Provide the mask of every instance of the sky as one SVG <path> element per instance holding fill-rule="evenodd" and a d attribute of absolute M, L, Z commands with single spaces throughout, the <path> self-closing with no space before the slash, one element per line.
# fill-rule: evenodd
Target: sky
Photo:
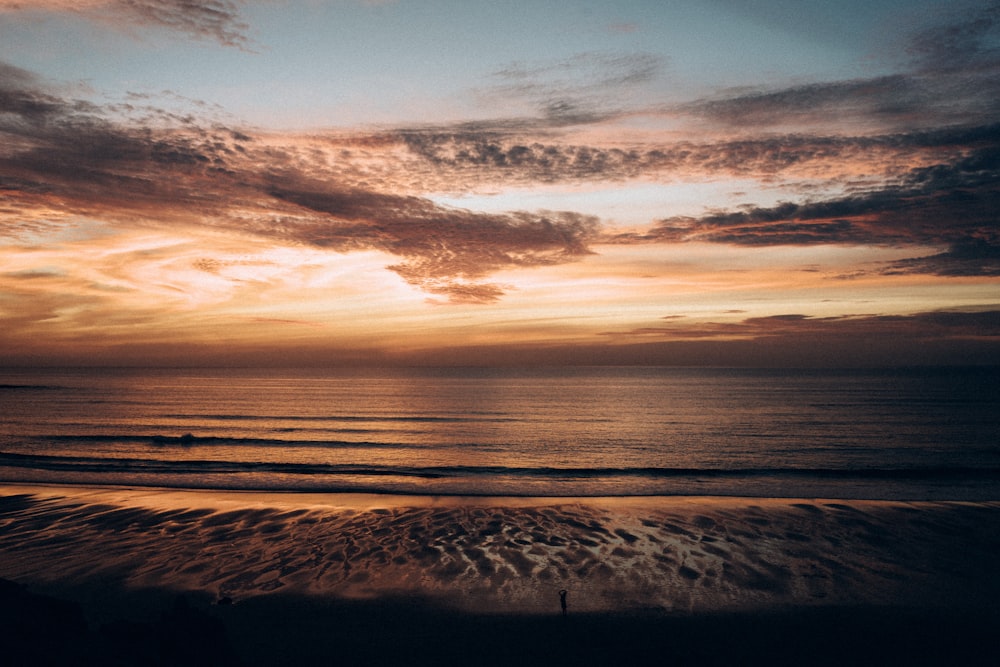
<path fill-rule="evenodd" d="M 1000 363 L 1000 2 L 956 0 L 703 0 L 520 2 L 464 0 L 0 0 L 0 366 L 238 366 L 640 364 L 739 366 L 866 366 Z"/>

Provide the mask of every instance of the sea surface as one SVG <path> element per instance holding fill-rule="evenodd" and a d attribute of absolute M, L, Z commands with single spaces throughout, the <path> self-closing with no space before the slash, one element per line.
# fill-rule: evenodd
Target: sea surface
<path fill-rule="evenodd" d="M 1000 500 L 1000 369 L 786 370 L 590 367 L 584 368 L 491 369 L 471 368 L 366 370 L 96 370 L 0 372 L 0 482 L 77 484 L 238 490 L 383 493 L 439 495 L 590 496 L 691 495 L 953 500 Z"/>

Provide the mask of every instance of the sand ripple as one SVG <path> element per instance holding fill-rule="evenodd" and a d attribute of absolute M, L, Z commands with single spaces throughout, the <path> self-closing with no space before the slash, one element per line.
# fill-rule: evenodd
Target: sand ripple
<path fill-rule="evenodd" d="M 967 602 L 979 595 L 986 605 L 1000 591 L 1000 568 L 993 557 L 1000 546 L 1000 503 L 943 503 L 658 498 L 627 501 L 509 501 L 490 499 L 406 503 L 405 499 L 326 505 L 292 496 L 220 503 L 210 494 L 117 493 L 107 496 L 52 489 L 20 493 L 0 489 L 0 540 L 0 577 L 44 581 L 104 578 L 132 586 L 206 591 L 236 600 L 277 591 L 355 598 L 413 595 L 479 611 L 551 611 L 558 607 L 558 589 L 568 589 L 571 610 L 651 608 L 682 612 L 795 604 Z"/>

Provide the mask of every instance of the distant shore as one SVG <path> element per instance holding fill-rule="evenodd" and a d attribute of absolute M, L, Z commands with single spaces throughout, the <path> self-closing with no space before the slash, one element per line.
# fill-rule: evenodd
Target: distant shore
<path fill-rule="evenodd" d="M 627 638 L 617 655 L 634 659 L 665 652 L 680 664 L 723 664 L 751 649 L 772 653 L 778 662 L 836 664 L 820 654 L 847 650 L 864 664 L 886 664 L 886 651 L 942 665 L 947 651 L 974 663 L 1000 617 L 1000 502 L 910 502 L 707 497 L 577 498 L 487 498 L 220 492 L 60 486 L 0 485 L 0 575 L 25 595 L 72 601 L 80 606 L 94 647 L 113 647 L 115 634 L 99 631 L 126 619 L 148 624 L 147 634 L 191 614 L 221 623 L 231 659 L 240 664 L 276 664 L 289 651 L 303 662 L 336 663 L 335 649 L 370 664 L 389 664 L 407 654 L 406 643 L 452 664 L 502 664 L 501 657 L 541 664 L 598 664 L 601 655 L 613 663 L 612 647 L 592 643 Z M 563 618 L 557 591 L 567 590 L 568 610 Z M 482 656 L 464 655 L 481 647 Z"/>

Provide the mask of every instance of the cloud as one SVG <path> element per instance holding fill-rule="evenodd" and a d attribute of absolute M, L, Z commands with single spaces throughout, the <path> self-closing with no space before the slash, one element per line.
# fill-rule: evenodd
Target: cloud
<path fill-rule="evenodd" d="M 919 71 L 947 74 L 956 73 L 966 74 L 971 71 L 992 71 L 1000 58 L 1000 50 L 997 46 L 997 39 L 1000 35 L 1000 4 L 994 0 L 965 15 L 945 23 L 933 25 L 919 31 L 911 38 L 908 51 Z"/>
<path fill-rule="evenodd" d="M 993 244 L 977 239 L 969 239 L 953 244 L 947 251 L 929 256 L 900 260 L 890 264 L 881 271 L 887 275 L 922 273 L 946 276 L 1000 276 L 1000 244 Z"/>
<path fill-rule="evenodd" d="M 135 96 L 127 103 L 102 107 L 60 96 L 28 71 L 0 63 L 0 226 L 6 236 L 27 238 L 66 217 L 82 216 L 122 225 L 216 228 L 340 252 L 375 250 L 394 256 L 388 268 L 425 292 L 455 301 L 490 302 L 508 290 L 488 278 L 499 271 L 573 261 L 588 254 L 593 242 L 642 243 L 708 242 L 747 246 L 850 244 L 937 246 L 941 251 L 882 266 L 882 272 L 993 276 L 999 271 L 996 211 L 1000 209 L 1000 125 L 995 124 L 1000 97 L 996 50 L 990 47 L 997 24 L 996 5 L 914 38 L 909 72 L 880 77 L 738 92 L 669 108 L 645 109 L 645 120 L 706 119 L 738 129 L 677 138 L 666 133 L 617 134 L 615 123 L 643 116 L 638 111 L 618 108 L 618 98 L 657 79 L 664 62 L 646 54 L 589 53 L 543 64 L 514 63 L 494 74 L 489 94 L 506 94 L 528 102 L 535 116 L 442 126 L 282 137 L 159 108 Z M 648 229 L 611 237 L 595 217 L 572 211 L 483 213 L 437 205 L 428 193 L 494 191 L 510 186 L 642 180 L 666 185 L 735 178 L 783 188 L 790 200 L 777 204 L 753 204 L 655 220 Z M 234 2 L 119 1 L 129 18 L 239 46 L 244 29 Z M 85 11 L 108 10 L 109 2 L 37 3 L 32 7 Z M 832 123 L 800 131 L 772 131 L 795 119 Z M 844 126 L 837 119 L 846 112 L 859 119 L 882 119 L 875 125 Z"/>
<path fill-rule="evenodd" d="M 321 220 L 292 226 L 283 232 L 295 240 L 343 252 L 360 249 L 377 249 L 402 257 L 403 262 L 389 267 L 409 282 L 431 293 L 446 295 L 455 302 L 487 302 L 496 300 L 504 293 L 499 286 L 480 282 L 482 278 L 503 268 L 541 266 L 569 261 L 589 253 L 587 243 L 594 235 L 599 222 L 594 218 L 571 213 L 515 213 L 491 215 L 440 207 L 425 199 L 355 190 L 336 191 L 317 183 L 296 182 L 284 177 L 269 189 L 269 194 L 278 200 L 292 203 L 324 216 Z"/>
<path fill-rule="evenodd" d="M 64 110 L 66 105 L 60 100 L 45 93 L 41 89 L 41 83 L 38 77 L 32 73 L 9 64 L 0 62 L 0 111 L 20 117 L 30 122 L 37 122 L 43 120 L 47 115 Z"/>
<path fill-rule="evenodd" d="M 570 125 L 594 122 L 606 116 L 609 108 L 615 109 L 621 106 L 622 99 L 635 96 L 643 87 L 656 79 L 663 67 L 663 60 L 660 56 L 647 53 L 584 52 L 565 59 L 544 63 L 513 62 L 491 74 L 489 83 L 473 93 L 487 106 L 502 100 L 505 105 L 521 104 L 538 113 L 551 125 Z"/>
<path fill-rule="evenodd" d="M 916 165 L 935 163 L 943 158 L 958 159 L 970 147 L 988 142 L 992 126 L 861 136 L 843 136 L 812 134 L 770 134 L 759 137 L 632 143 L 625 141 L 620 145 L 583 144 L 522 128 L 409 128 L 386 133 L 370 138 L 388 148 L 398 143 L 417 161 L 406 162 L 407 171 L 428 187 L 438 187 L 437 182 L 459 183 L 471 188 L 486 184 L 527 184 L 645 179 L 665 182 L 696 179 L 753 178 L 769 182 L 778 177 L 823 180 L 836 184 L 857 178 L 862 169 L 869 177 L 888 178 Z"/>
<path fill-rule="evenodd" d="M 679 164 L 675 156 L 682 155 L 684 168 L 703 173 L 732 174 L 740 172 L 765 178 L 781 175 L 820 176 L 828 187 L 843 187 L 844 195 L 822 199 L 806 198 L 770 206 L 748 205 L 735 210 L 711 211 L 701 216 L 670 217 L 659 222 L 648 237 L 664 242 L 703 241 L 744 245 L 869 244 L 946 245 L 948 252 L 895 264 L 891 271 L 924 271 L 948 275 L 996 275 L 996 213 L 1000 191 L 1000 127 L 994 123 L 1000 112 L 1000 49 L 994 47 L 1000 22 L 1000 5 L 995 4 L 920 33 L 912 40 L 910 72 L 874 78 L 804 84 L 780 89 L 741 92 L 680 106 L 677 111 L 740 129 L 736 137 L 702 145 L 678 145 L 656 152 L 665 159 L 656 167 Z M 815 128 L 806 133 L 744 138 L 745 133 L 789 125 Z M 838 128 L 836 136 L 816 133 L 822 127 Z M 891 132 L 871 132 L 872 128 L 898 128 Z M 836 164 L 848 167 L 838 175 Z M 858 165 L 868 161 L 860 175 Z"/>
<path fill-rule="evenodd" d="M 247 49 L 251 43 L 247 35 L 249 27 L 242 19 L 239 10 L 240 2 L 231 0 L 0 0 L 0 11 L 37 11 L 74 13 L 96 22 L 121 26 L 156 27 L 182 33 L 194 39 L 215 41 L 225 46 Z"/>
<path fill-rule="evenodd" d="M 837 190 L 896 179 L 909 170 L 964 159 L 970 150 L 996 145 L 996 113 L 980 124 L 929 119 L 918 127 L 896 127 L 891 123 L 876 132 L 866 125 L 856 133 L 847 132 L 835 112 L 818 107 L 812 94 L 801 99 L 802 113 L 829 115 L 829 123 L 804 131 L 765 131 L 734 117 L 733 123 L 748 131 L 714 134 L 695 127 L 683 140 L 668 132 L 633 135 L 625 128 L 633 118 L 628 114 L 607 114 L 594 118 L 588 129 L 569 130 L 553 126 L 544 119 L 467 123 L 450 126 L 404 128 L 353 138 L 358 146 L 378 147 L 388 155 L 404 148 L 392 176 L 396 183 L 409 182 L 427 190 L 491 189 L 499 185 L 520 186 L 574 182 L 618 182 L 638 179 L 665 183 L 696 180 L 753 179 L 771 186 L 809 187 Z M 642 121 L 677 120 L 673 112 L 653 111 L 634 115 Z M 788 109 L 773 112 L 775 126 L 788 120 Z M 743 97 L 732 101 L 734 110 L 745 110 Z M 960 97 L 949 101 L 953 107 L 964 108 Z"/>
<path fill-rule="evenodd" d="M 1000 231 L 997 227 L 997 212 L 1000 208 L 1000 126 L 989 126 L 945 133 L 966 146 L 953 161 L 913 168 L 885 186 L 863 188 L 842 197 L 819 201 L 787 202 L 771 207 L 749 206 L 740 210 L 712 212 L 699 217 L 677 216 L 661 220 L 650 232 L 649 238 L 665 242 L 697 241 L 745 245 L 874 244 L 951 246 L 951 250 L 928 259 L 894 264 L 894 271 L 928 271 L 942 275 L 996 275 L 999 269 Z M 929 134 L 901 138 L 914 144 L 931 139 Z"/>
<path fill-rule="evenodd" d="M 863 131 L 865 127 L 913 129 L 954 124 L 978 124 L 994 122 L 1000 112 L 1000 79 L 996 76 L 1000 61 L 1000 50 L 995 46 L 1000 30 L 1000 4 L 994 2 L 967 13 L 953 16 L 951 21 L 924 29 L 911 37 L 907 50 L 910 60 L 903 72 L 870 78 L 808 83 L 779 88 L 741 89 L 677 106 L 676 111 L 733 128 L 754 129 L 795 124 L 806 126 L 833 124 L 849 127 L 853 124 Z"/>
<path fill-rule="evenodd" d="M 128 216 L 162 204 L 166 212 L 197 204 L 210 209 L 220 206 L 212 191 L 202 192 L 203 185 L 215 176 L 223 176 L 241 144 L 237 134 L 218 128 L 205 129 L 193 126 L 183 130 L 159 130 L 115 124 L 102 109 L 88 103 L 66 100 L 24 83 L 29 83 L 21 73 L 8 67 L 0 71 L 0 130 L 8 140 L 4 149 L 0 149 L 0 182 L 5 187 L 8 206 L 19 204 L 27 210 L 42 204 L 70 213 L 89 214 L 98 211 L 104 214 Z"/>
<path fill-rule="evenodd" d="M 64 272 L 57 268 L 40 268 L 38 269 L 32 269 L 17 271 L 0 273 L 0 276 L 17 280 L 30 280 L 56 278 L 64 277 Z"/>
<path fill-rule="evenodd" d="M 460 129 L 456 131 L 440 130 L 399 130 L 394 137 L 436 173 L 460 175 L 472 183 L 484 181 L 519 183 L 549 183 L 578 180 L 617 179 L 635 177 L 657 169 L 657 163 L 669 158 L 664 155 L 638 150 L 571 145 L 550 141 L 544 143 L 529 135 L 488 130 L 474 131 Z"/>
<path fill-rule="evenodd" d="M 804 84 L 776 90 L 749 91 L 730 96 L 696 101 L 679 107 L 684 112 L 731 126 L 771 126 L 828 121 L 838 116 L 843 120 L 845 115 L 870 117 L 885 116 L 898 118 L 925 110 L 931 99 L 928 91 L 910 76 L 890 75 L 871 79 Z"/>
<path fill-rule="evenodd" d="M 655 54 L 641 53 L 583 52 L 562 60 L 545 63 L 534 63 L 514 62 L 490 75 L 498 82 L 498 90 L 506 94 L 520 94 L 533 97 L 540 92 L 560 88 L 577 92 L 616 89 L 652 81 L 661 69 L 662 59 Z"/>
<path fill-rule="evenodd" d="M 203 127 L 191 120 L 178 127 L 160 129 L 113 120 L 106 110 L 44 93 L 31 75 L 15 67 L 0 68 L 0 131 L 12 140 L 0 152 L 0 184 L 8 213 L 0 220 L 6 228 L 20 217 L 17 212 L 35 210 L 42 205 L 69 215 L 86 216 L 125 225 L 214 227 L 343 252 L 377 249 L 401 259 L 389 268 L 417 287 L 459 302 L 489 302 L 501 297 L 503 288 L 482 279 L 503 268 L 540 266 L 573 260 L 588 253 L 587 244 L 599 226 L 596 218 L 573 213 L 534 213 L 484 214 L 439 206 L 423 197 L 392 194 L 354 185 L 335 170 L 316 164 L 296 150 L 263 144 L 242 131 L 218 125 Z"/>
<path fill-rule="evenodd" d="M 910 340 L 973 339 L 1000 339 L 1000 309 L 986 309 L 977 311 L 944 310 L 923 312 L 910 315 L 850 315 L 830 317 L 814 317 L 802 314 L 790 314 L 749 318 L 734 322 L 691 322 L 682 318 L 667 316 L 663 325 L 639 328 L 620 332 L 605 332 L 605 336 L 620 338 L 661 338 L 674 340 L 717 339 L 731 340 L 772 338 L 785 339 L 806 339 L 810 337 L 837 338 L 856 340 L 868 337 L 898 337 Z"/>
<path fill-rule="evenodd" d="M 845 367 L 931 365 L 976 365 L 996 363 L 1000 331 L 1000 304 L 988 304 L 977 310 L 951 310 L 927 311 L 904 315 L 867 314 L 817 317 L 796 313 L 731 321 L 708 321 L 685 318 L 664 319 L 661 324 L 603 333 L 607 343 L 588 350 L 592 358 L 615 363 L 647 363 L 730 366 L 841 366 Z"/>

